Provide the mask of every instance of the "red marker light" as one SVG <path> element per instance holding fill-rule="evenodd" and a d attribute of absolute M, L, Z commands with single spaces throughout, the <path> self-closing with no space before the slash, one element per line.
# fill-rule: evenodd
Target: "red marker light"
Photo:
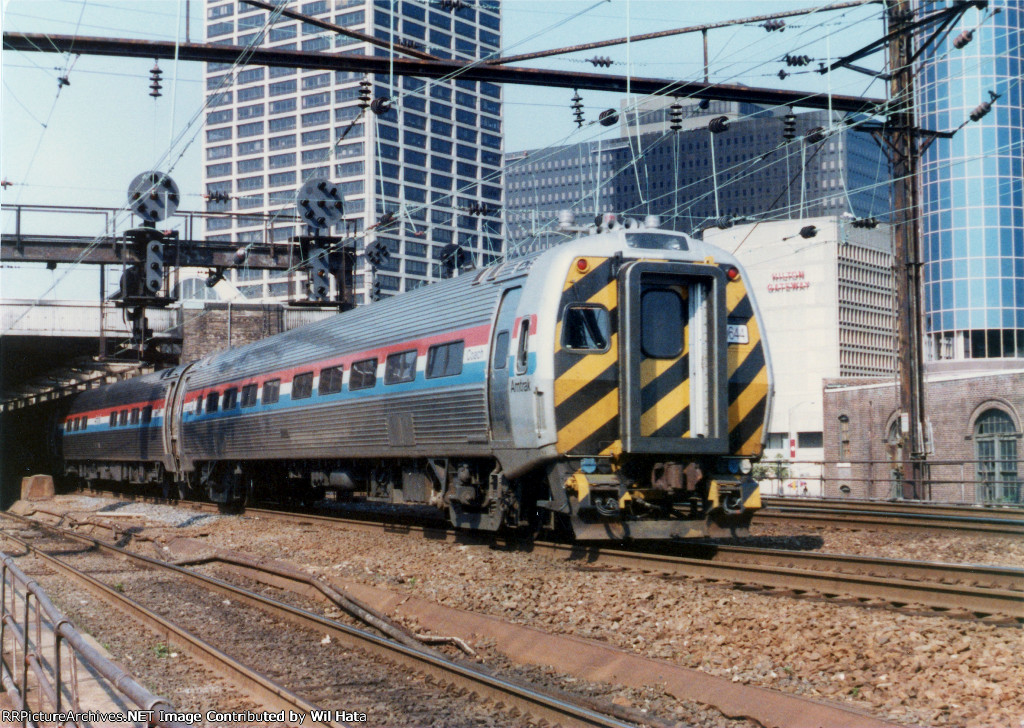
<path fill-rule="evenodd" d="M 738 268 L 731 266 L 726 269 L 726 274 L 727 278 L 731 281 L 737 280 L 740 275 Z"/>
<path fill-rule="evenodd" d="M 576 267 L 580 272 L 584 272 L 588 269 L 589 265 L 587 259 L 578 259 L 576 262 Z"/>

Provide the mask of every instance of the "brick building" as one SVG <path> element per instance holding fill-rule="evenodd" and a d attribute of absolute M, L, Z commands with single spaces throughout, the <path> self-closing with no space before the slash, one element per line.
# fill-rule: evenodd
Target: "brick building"
<path fill-rule="evenodd" d="M 1024 368 L 1001 368 L 994 361 L 990 370 L 933 367 L 926 376 L 925 395 L 931 437 L 928 479 L 922 497 L 939 502 L 994 503 L 1024 503 L 1020 441 L 1024 419 Z M 900 496 L 900 420 L 897 409 L 897 392 L 892 378 L 859 381 L 827 380 L 824 392 L 824 495 L 831 497 L 886 499 Z"/>

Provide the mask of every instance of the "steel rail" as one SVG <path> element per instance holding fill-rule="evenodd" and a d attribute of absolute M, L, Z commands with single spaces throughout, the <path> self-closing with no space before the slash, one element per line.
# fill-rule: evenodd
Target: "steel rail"
<path fill-rule="evenodd" d="M 1024 506 L 1015 504 L 1007 505 L 973 505 L 907 501 L 817 498 L 764 496 L 762 496 L 763 508 L 761 512 L 786 509 L 796 510 L 811 509 L 823 509 L 836 512 L 858 511 L 884 514 L 901 513 L 942 517 L 957 517 L 1004 521 L 1024 524 Z"/>
<path fill-rule="evenodd" d="M 268 611 L 301 627 L 324 632 L 350 647 L 381 655 L 390 661 L 486 696 L 494 701 L 513 706 L 526 713 L 564 726 L 598 726 L 608 728 L 630 728 L 628 724 L 590 709 L 573 704 L 567 700 L 546 694 L 489 674 L 476 668 L 452 662 L 334 621 L 280 601 L 252 592 L 191 570 L 128 551 L 100 540 L 10 513 L 2 515 L 127 558 L 182 577 L 204 588 L 223 594 L 255 608 Z"/>
<path fill-rule="evenodd" d="M 759 523 L 778 523 L 878 530 L 908 531 L 943 533 L 956 532 L 961 535 L 974 534 L 993 536 L 1024 536 L 1024 522 L 1011 519 L 978 518 L 967 516 L 932 516 L 927 514 L 901 513 L 834 511 L 828 509 L 794 508 L 778 507 L 773 509 L 764 509 L 758 512 L 756 519 Z"/>
<path fill-rule="evenodd" d="M 997 566 L 888 559 L 855 555 L 819 553 L 793 550 L 766 549 L 738 546 L 696 543 L 691 547 L 698 552 L 705 551 L 707 555 L 696 556 L 702 560 L 711 560 L 718 563 L 751 564 L 766 566 L 789 567 L 816 571 L 825 570 L 841 573 L 880 576 L 918 582 L 927 581 L 949 584 L 953 582 L 1019 592 L 1019 597 L 1024 600 L 1024 569 Z"/>
<path fill-rule="evenodd" d="M 269 707 L 304 711 L 320 710 L 318 706 L 292 693 L 258 672 L 244 665 L 188 631 L 176 625 L 100 581 L 23 539 L 0 530 L 1 536 L 17 543 L 59 572 L 81 584 L 98 598 L 117 607 L 189 655 Z M 66 536 L 87 542 L 103 543 L 75 534 L 61 533 Z M 23 520 L 43 528 L 48 526 L 4 512 L 7 517 Z M 320 725 L 345 726 L 343 723 L 328 722 Z"/>
<path fill-rule="evenodd" d="M 1000 614 L 1024 621 L 1024 570 L 987 565 L 935 563 L 777 549 L 757 549 L 739 546 L 695 543 L 688 546 L 704 550 L 705 558 L 612 549 L 594 545 L 570 545 L 538 541 L 525 544 L 506 542 L 506 546 L 595 566 L 599 565 L 673 574 L 829 594 L 843 594 L 859 599 L 882 599 L 899 603 L 916 603 L 940 610 L 960 609 L 977 614 Z M 253 517 L 366 531 L 413 535 L 440 540 L 494 544 L 494 536 L 460 532 L 449 528 L 340 518 L 324 515 L 249 508 L 245 512 Z M 187 501 L 187 506 L 200 511 L 216 511 L 214 504 Z M 942 582 L 960 580 L 984 585 L 955 585 Z M 878 575 L 896 574 L 899 578 Z"/>
<path fill-rule="evenodd" d="M 844 595 L 860 600 L 883 600 L 898 604 L 918 604 L 937 610 L 960 610 L 978 615 L 1000 615 L 1024 622 L 1024 593 L 1014 590 L 919 581 L 906 578 L 891 578 L 812 569 L 781 565 L 707 560 L 683 557 L 544 543 L 534 545 L 534 551 L 564 558 L 580 560 L 589 566 L 616 567 L 712 580 L 725 580 L 741 585 L 755 584 L 760 586 L 830 596 Z M 827 563 L 832 555 L 819 555 L 820 563 Z M 876 560 L 882 566 L 887 560 Z M 799 552 L 786 552 L 787 557 Z"/>

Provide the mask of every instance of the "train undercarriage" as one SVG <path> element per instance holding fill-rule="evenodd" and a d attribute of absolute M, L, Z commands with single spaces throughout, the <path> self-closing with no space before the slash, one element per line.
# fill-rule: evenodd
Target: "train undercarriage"
<path fill-rule="evenodd" d="M 385 504 L 430 506 L 446 512 L 449 523 L 458 528 L 489 531 L 557 530 L 578 540 L 657 540 L 714 536 L 744 536 L 760 503 L 758 484 L 748 475 L 706 476 L 709 463 L 693 460 L 683 463 L 641 458 L 620 462 L 590 458 L 559 460 L 516 478 L 507 479 L 496 459 L 418 458 L 396 459 L 204 462 L 183 477 L 166 471 L 161 463 L 110 462 L 69 463 L 66 474 L 70 485 L 102 485 L 152 489 L 166 497 L 206 498 L 232 511 L 260 501 L 302 506 L 323 500 L 360 500 Z"/>

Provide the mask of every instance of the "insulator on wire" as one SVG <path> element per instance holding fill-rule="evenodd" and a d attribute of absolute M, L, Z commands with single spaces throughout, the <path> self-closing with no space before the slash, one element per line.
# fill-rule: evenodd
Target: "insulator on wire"
<path fill-rule="evenodd" d="M 65 86 L 69 86 L 70 82 L 68 76 L 64 75 L 57 78 L 58 84 L 58 89 L 59 89 Z"/>
<path fill-rule="evenodd" d="M 727 229 L 732 227 L 734 223 L 733 217 L 727 215 L 726 216 L 722 216 L 716 219 L 714 222 L 715 227 L 722 229 Z"/>
<path fill-rule="evenodd" d="M 390 98 L 381 96 L 374 99 L 370 104 L 370 110 L 375 114 L 379 116 L 386 114 L 392 109 L 392 102 Z"/>
<path fill-rule="evenodd" d="M 784 140 L 789 141 L 793 140 L 796 136 L 796 116 L 791 112 L 783 116 L 783 133 L 782 135 Z"/>
<path fill-rule="evenodd" d="M 154 66 L 150 71 L 151 82 L 150 87 L 151 90 L 149 94 L 152 97 L 156 98 L 162 95 L 160 92 L 162 87 L 160 83 L 162 74 L 162 72 L 155 60 Z"/>
<path fill-rule="evenodd" d="M 226 203 L 230 200 L 230 196 L 225 192 L 212 192 L 205 195 L 205 199 L 209 202 L 214 203 Z"/>
<path fill-rule="evenodd" d="M 970 114 L 970 121 L 977 122 L 991 111 L 993 102 L 995 102 L 1001 95 L 990 90 L 988 93 L 990 97 L 989 101 L 983 102 L 976 107 Z"/>
<path fill-rule="evenodd" d="M 799 232 L 800 237 L 807 239 L 813 238 L 817 236 L 818 230 L 815 225 L 809 225 L 801 228 Z"/>
<path fill-rule="evenodd" d="M 784 31 L 786 26 L 785 20 L 780 19 L 769 19 L 760 25 L 768 32 L 777 31 Z"/>
<path fill-rule="evenodd" d="M 777 75 L 780 80 L 784 80 L 791 74 L 783 69 L 780 69 L 777 74 Z"/>
<path fill-rule="evenodd" d="M 992 108 L 992 104 L 989 102 L 983 102 L 976 107 L 970 114 L 970 121 L 976 122 L 988 114 Z"/>
<path fill-rule="evenodd" d="M 614 109 L 607 109 L 599 114 L 599 122 L 601 126 L 610 127 L 617 123 L 619 119 L 618 112 Z"/>
<path fill-rule="evenodd" d="M 679 132 L 682 126 L 683 108 L 676 99 L 675 101 L 670 107 L 669 112 L 670 130 L 674 132 Z"/>
<path fill-rule="evenodd" d="M 710 105 L 710 100 L 706 98 L 702 98 L 698 103 L 698 108 L 701 110 L 705 110 L 709 109 Z"/>
<path fill-rule="evenodd" d="M 364 77 L 359 83 L 358 105 L 361 109 L 365 109 L 370 106 L 372 98 L 372 84 L 368 78 Z"/>
<path fill-rule="evenodd" d="M 497 211 L 497 208 L 491 206 L 483 203 L 473 202 L 465 208 L 462 208 L 467 214 L 479 216 L 489 216 L 493 214 Z"/>
<path fill-rule="evenodd" d="M 826 138 L 825 129 L 822 127 L 814 127 L 807 132 L 805 139 L 808 144 L 816 144 L 822 142 Z"/>
<path fill-rule="evenodd" d="M 712 119 L 709 123 L 708 127 L 710 132 L 716 134 L 722 133 L 728 130 L 729 126 L 729 121 L 727 116 L 720 116 Z"/>
<path fill-rule="evenodd" d="M 442 9 L 453 10 L 458 10 L 467 7 L 467 3 L 462 0 L 439 0 L 439 5 Z"/>
<path fill-rule="evenodd" d="M 878 219 L 872 216 L 870 217 L 853 219 L 852 226 L 856 228 L 873 229 L 878 226 Z"/>
<path fill-rule="evenodd" d="M 959 34 L 953 41 L 953 45 L 955 49 L 962 49 L 973 40 L 973 31 L 969 29 Z"/>
<path fill-rule="evenodd" d="M 787 66 L 794 67 L 798 67 L 807 66 L 812 60 L 810 56 L 804 55 L 796 55 L 786 54 L 783 59 Z"/>
<path fill-rule="evenodd" d="M 583 126 L 584 122 L 584 116 L 582 100 L 576 89 L 574 89 L 574 95 L 572 98 L 571 108 L 573 109 L 574 120 L 578 128 Z"/>
<path fill-rule="evenodd" d="M 610 67 L 613 63 L 612 58 L 605 56 L 596 56 L 592 58 L 584 59 L 596 67 Z"/>

